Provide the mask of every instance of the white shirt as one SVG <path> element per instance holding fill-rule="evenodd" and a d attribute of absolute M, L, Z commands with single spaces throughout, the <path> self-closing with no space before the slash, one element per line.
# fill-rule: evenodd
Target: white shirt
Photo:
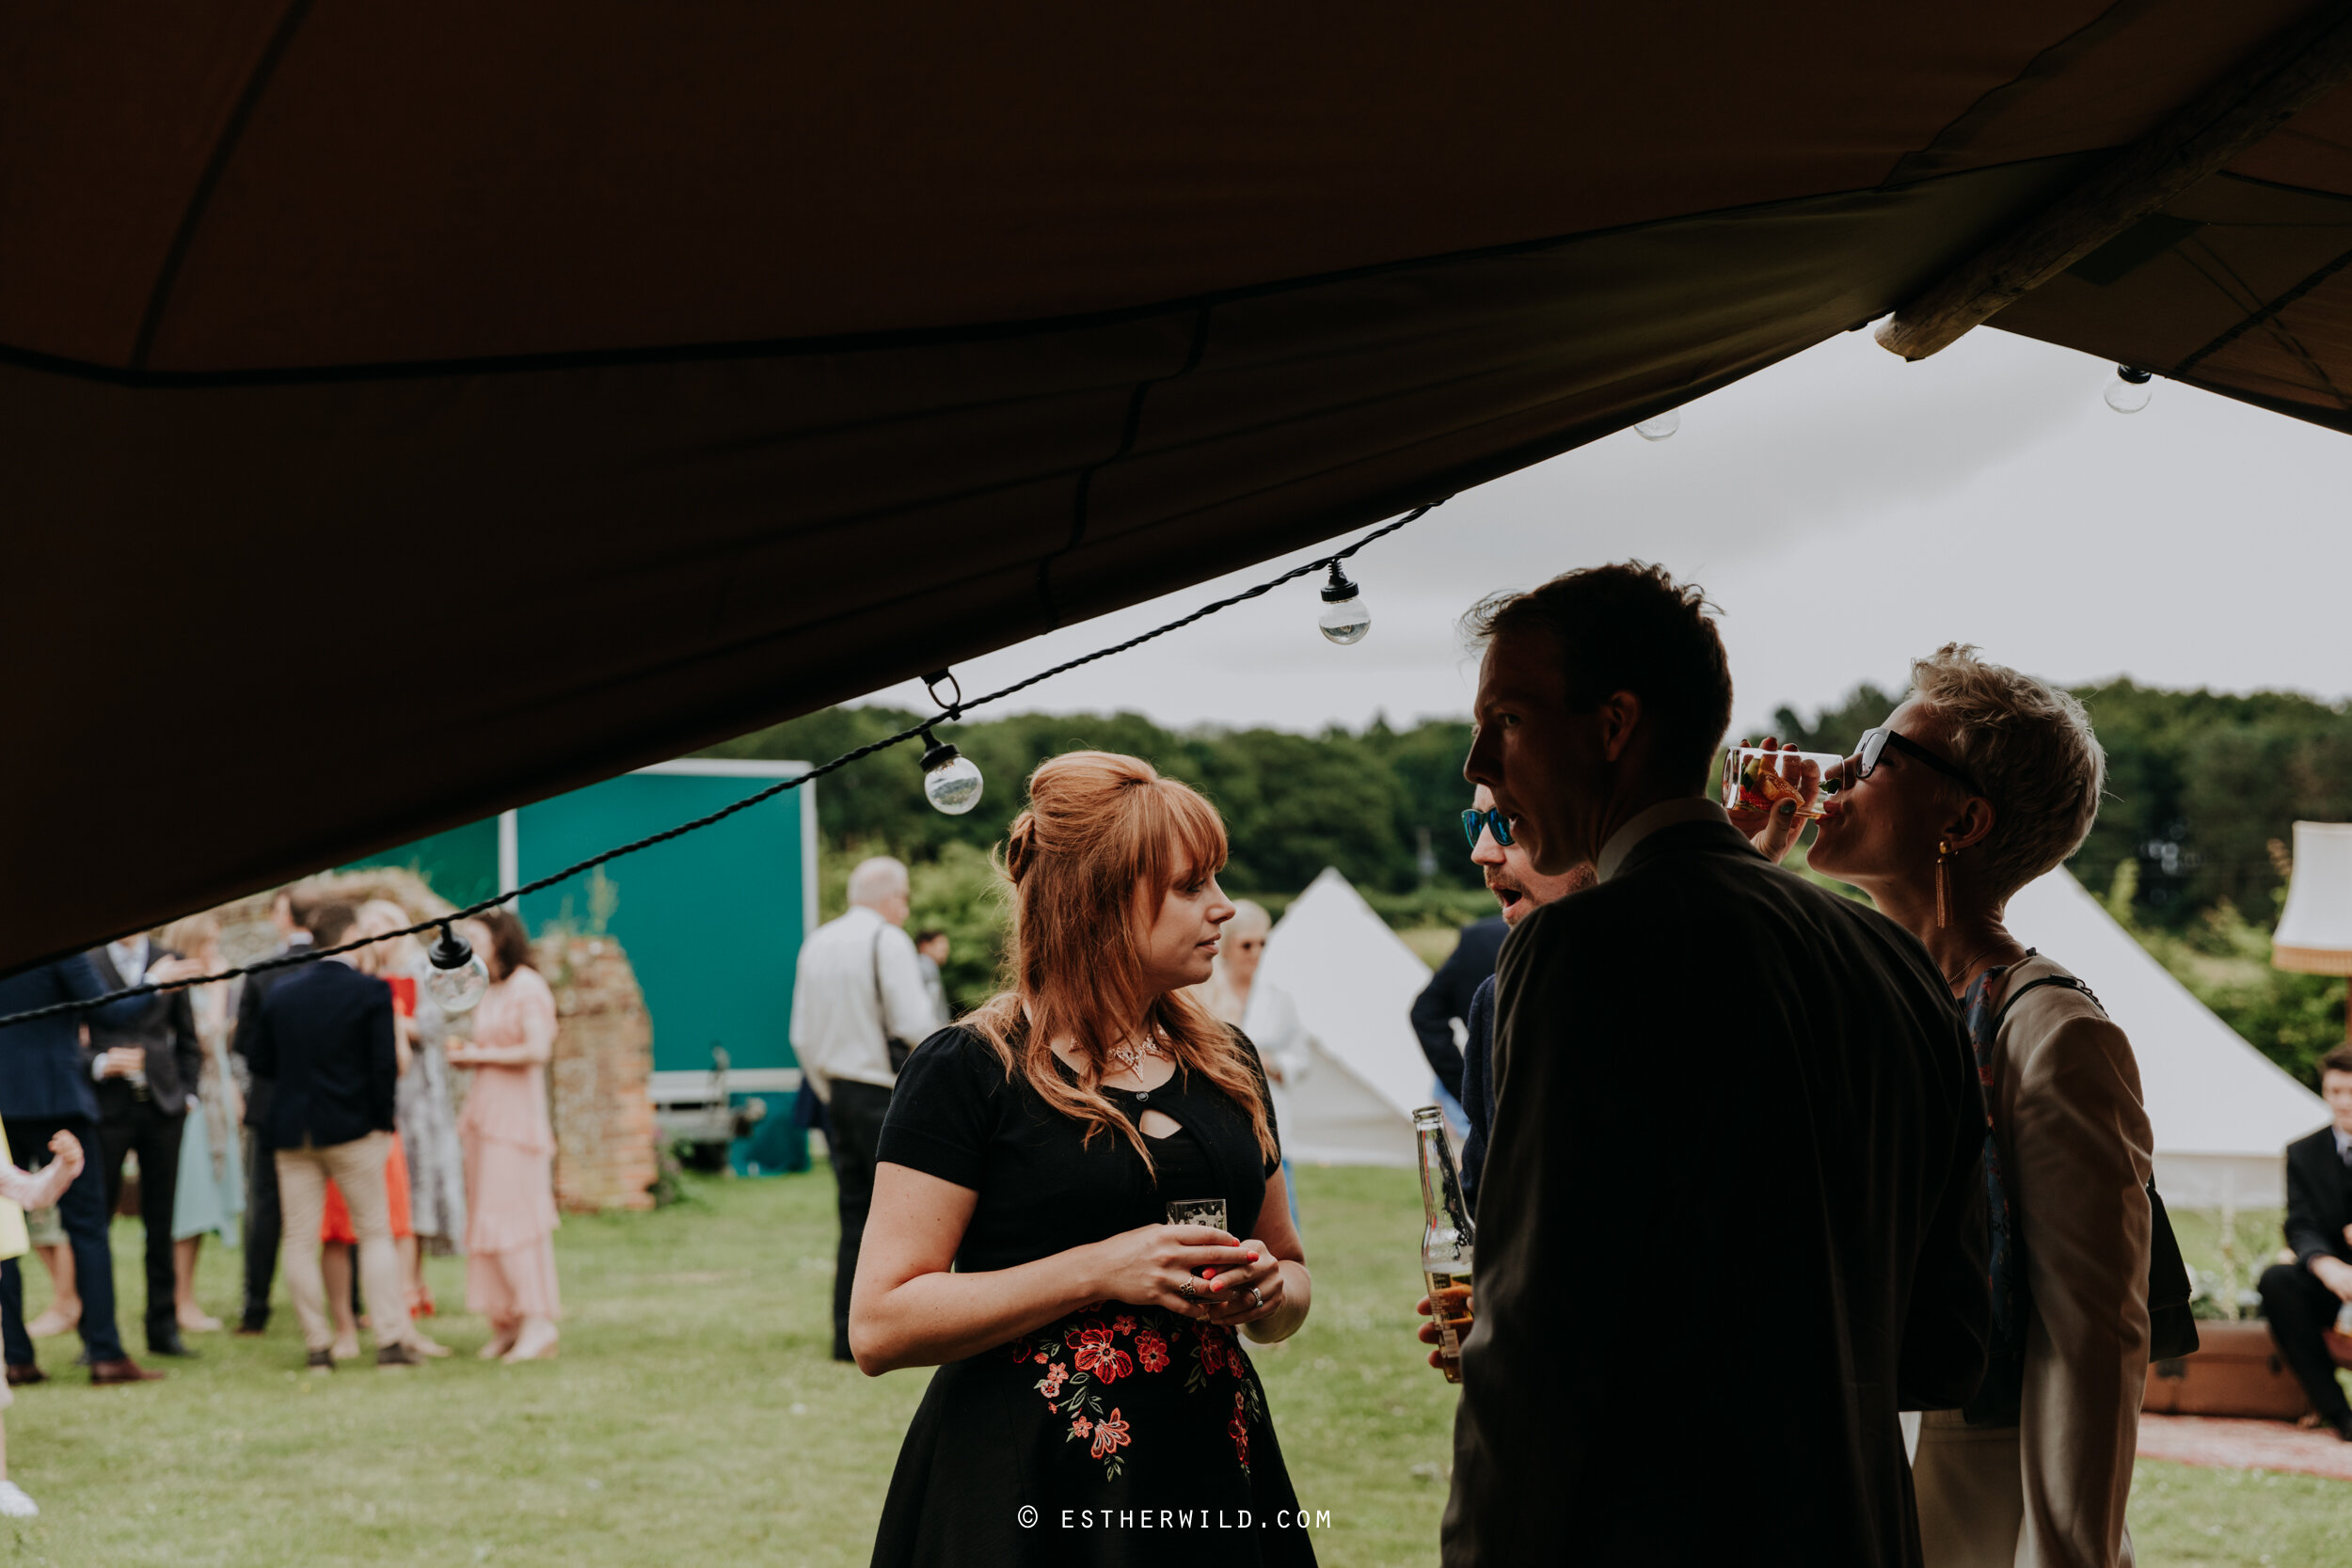
<path fill-rule="evenodd" d="M 122 941 L 107 942 L 106 949 L 110 959 L 120 976 L 124 988 L 134 988 L 143 983 L 151 954 L 150 941 L 143 933 Z"/>
<path fill-rule="evenodd" d="M 1720 804 L 1705 796 L 1692 796 L 1661 801 L 1645 809 L 1613 833 L 1597 856 L 1595 868 L 1597 881 L 1611 880 L 1635 847 L 1649 835 L 1667 828 L 1698 821 L 1715 821 L 1729 825 L 1729 816 Z"/>
<path fill-rule="evenodd" d="M 791 1045 L 817 1095 L 829 1103 L 833 1081 L 850 1081 L 889 1087 L 896 1082 L 888 1059 L 883 1013 L 887 1007 L 887 1034 L 912 1044 L 920 1042 L 945 1023 L 933 1011 L 912 938 L 869 907 L 852 906 L 845 915 L 819 927 L 805 940 L 798 957 L 790 1029 Z"/>
<path fill-rule="evenodd" d="M 2339 1159 L 2352 1164 L 2352 1134 L 2340 1128 L 2332 1129 Z"/>

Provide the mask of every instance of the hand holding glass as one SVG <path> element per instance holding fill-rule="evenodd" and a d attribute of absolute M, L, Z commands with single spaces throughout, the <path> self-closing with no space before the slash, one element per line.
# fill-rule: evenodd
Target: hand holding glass
<path fill-rule="evenodd" d="M 1758 747 L 1742 745 L 1728 749 L 1724 768 L 1722 803 L 1736 820 L 1758 824 L 1789 800 L 1797 801 L 1796 818 L 1815 819 L 1824 815 L 1819 799 L 1838 787 L 1837 773 L 1847 759 L 1834 754 L 1804 752 L 1773 745 Z"/>

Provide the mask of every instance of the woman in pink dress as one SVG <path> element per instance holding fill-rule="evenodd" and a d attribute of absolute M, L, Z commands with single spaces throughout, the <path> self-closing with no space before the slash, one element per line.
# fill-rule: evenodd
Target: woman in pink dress
<path fill-rule="evenodd" d="M 555 1142 L 548 1115 L 545 1066 L 551 1056 L 558 1023 L 552 991 L 532 965 L 529 940 L 518 918 L 503 908 L 469 923 L 466 934 L 489 969 L 493 983 L 473 1013 L 473 1038 L 449 1040 L 449 1065 L 475 1072 L 457 1127 L 466 1167 L 468 1307 L 489 1318 L 495 1334 L 480 1355 L 516 1363 L 556 1355 L 560 1306 L 552 1236 L 559 1224 L 551 1179 Z"/>

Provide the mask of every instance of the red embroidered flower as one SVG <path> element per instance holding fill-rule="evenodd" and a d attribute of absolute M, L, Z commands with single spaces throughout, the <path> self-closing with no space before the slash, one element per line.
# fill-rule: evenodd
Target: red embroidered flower
<path fill-rule="evenodd" d="M 1136 1337 L 1136 1350 L 1141 1365 L 1146 1372 L 1157 1373 L 1169 1366 L 1170 1358 L 1168 1347 L 1161 1336 L 1147 1328 Z"/>
<path fill-rule="evenodd" d="M 1227 1428 L 1236 1449 L 1237 1462 L 1245 1471 L 1248 1469 L 1248 1435 L 1244 1393 L 1238 1389 L 1235 1396 L 1235 1409 Z"/>
<path fill-rule="evenodd" d="M 1093 1429 L 1091 1454 L 1093 1458 L 1104 1459 L 1119 1447 L 1131 1444 L 1128 1423 L 1124 1422 L 1119 1408 L 1114 1408 L 1109 1415 L 1098 1422 Z"/>
<path fill-rule="evenodd" d="M 1057 1399 L 1068 1376 L 1068 1367 L 1057 1361 L 1049 1366 L 1046 1376 L 1037 1386 L 1041 1393 L 1050 1401 Z"/>
<path fill-rule="evenodd" d="M 1113 1319 L 1112 1327 L 1117 1334 L 1132 1336 L 1136 1332 L 1136 1321 L 1132 1315 L 1122 1313 Z"/>
<path fill-rule="evenodd" d="M 1224 1346 L 1216 1336 L 1203 1331 L 1200 1341 L 1200 1363 L 1204 1374 L 1213 1376 L 1222 1370 L 1225 1359 Z"/>
<path fill-rule="evenodd" d="M 1042 1364 L 1047 1362 L 1048 1354 L 1041 1351 L 1035 1354 L 1032 1358 L 1036 1363 Z"/>
<path fill-rule="evenodd" d="M 1084 1438 L 1088 1437 L 1092 1430 L 1092 1423 L 1082 1414 L 1073 1421 L 1072 1430 L 1077 1437 Z"/>
<path fill-rule="evenodd" d="M 1116 1348 L 1109 1330 L 1099 1325 L 1083 1330 L 1074 1348 L 1073 1362 L 1078 1371 L 1090 1373 L 1103 1384 L 1107 1385 L 1133 1372 L 1133 1362 L 1125 1352 Z"/>

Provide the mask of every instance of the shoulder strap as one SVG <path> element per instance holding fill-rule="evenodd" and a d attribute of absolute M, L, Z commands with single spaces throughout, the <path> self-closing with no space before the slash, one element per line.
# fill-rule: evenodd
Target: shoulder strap
<path fill-rule="evenodd" d="M 2090 986 L 2075 976 L 2065 974 L 2053 974 L 2036 978 L 2017 987 L 2005 997 L 1993 1025 L 1996 1033 L 2010 1011 L 2024 995 L 2039 988 L 2057 986 L 2074 990 L 2090 1000 L 2105 1016 L 2106 1010 Z"/>

